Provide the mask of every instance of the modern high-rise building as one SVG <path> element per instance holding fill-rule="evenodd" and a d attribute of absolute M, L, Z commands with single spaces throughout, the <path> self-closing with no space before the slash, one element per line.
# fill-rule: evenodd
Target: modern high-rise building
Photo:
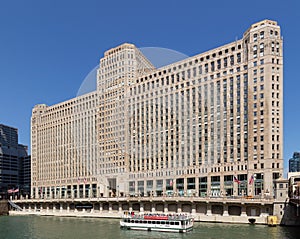
<path fill-rule="evenodd" d="M 32 136 L 32 195 L 36 197 L 67 197 L 156 195 L 233 196 L 249 195 L 254 196 L 273 195 L 273 181 L 281 176 L 283 172 L 282 146 L 283 142 L 283 51 L 280 28 L 275 21 L 265 20 L 254 24 L 244 33 L 241 39 L 161 68 L 156 69 L 134 45 L 126 43 L 105 52 L 104 56 L 100 61 L 97 77 L 97 91 L 53 106 L 38 105 L 33 109 L 31 126 Z"/>
<path fill-rule="evenodd" d="M 23 194 L 24 185 L 21 174 L 22 174 L 23 168 L 24 159 L 31 161 L 30 160 L 30 156 L 28 156 L 27 151 L 28 147 L 18 143 L 18 130 L 15 128 L 6 125 L 0 124 L 0 194 L 1 198 L 7 198 L 11 194 L 9 190 L 17 190 L 19 194 Z M 28 186 L 30 187 L 30 183 Z M 30 188 L 27 189 L 30 190 Z"/>
<path fill-rule="evenodd" d="M 290 160 L 289 158 L 289 172 L 300 172 L 300 152 L 294 152 L 293 156 Z"/>

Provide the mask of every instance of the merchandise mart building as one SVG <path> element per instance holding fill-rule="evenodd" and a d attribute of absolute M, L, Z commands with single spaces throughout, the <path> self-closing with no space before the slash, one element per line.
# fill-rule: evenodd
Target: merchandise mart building
<path fill-rule="evenodd" d="M 53 106 L 37 105 L 33 109 L 31 122 L 32 142 L 32 196 L 36 198 L 66 198 L 132 196 L 197 196 L 201 197 L 242 196 L 264 197 L 274 195 L 274 180 L 280 177 L 283 172 L 283 51 L 280 28 L 275 21 L 265 20 L 252 25 L 243 35 L 242 39 L 158 69 L 153 66 L 134 45 L 126 43 L 105 52 L 98 70 L 96 91 Z"/>

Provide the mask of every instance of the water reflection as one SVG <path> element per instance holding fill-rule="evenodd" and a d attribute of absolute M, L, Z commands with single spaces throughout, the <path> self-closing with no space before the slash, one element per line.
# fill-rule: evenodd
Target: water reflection
<path fill-rule="evenodd" d="M 123 230 L 119 229 L 119 220 L 115 219 L 101 219 L 79 218 L 46 217 L 32 216 L 24 216 L 20 217 L 14 216 L 4 216 L 0 218 L 0 238 L 11 239 L 25 238 L 36 239 L 71 239 L 81 238 L 85 239 L 96 238 L 107 238 L 115 239 L 119 238 L 126 239 L 159 239 L 164 238 L 181 239 L 185 238 L 192 239 L 228 239 L 243 238 L 266 239 L 294 239 L 298 238 L 299 228 L 295 227 L 270 227 L 258 225 L 229 224 L 196 223 L 192 232 L 184 234 L 141 231 Z"/>

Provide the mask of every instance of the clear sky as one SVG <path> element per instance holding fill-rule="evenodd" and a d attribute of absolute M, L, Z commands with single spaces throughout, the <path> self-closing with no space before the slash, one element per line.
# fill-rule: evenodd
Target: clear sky
<path fill-rule="evenodd" d="M 43 103 L 50 105 L 75 97 L 79 88 L 85 77 L 98 63 L 105 50 L 125 42 L 133 43 L 138 47 L 160 47 L 172 49 L 190 56 L 209 50 L 241 38 L 243 33 L 251 24 L 264 19 L 269 19 L 277 21 L 281 27 L 284 40 L 284 158 L 286 163 L 294 151 L 300 151 L 300 103 L 299 99 L 300 79 L 299 74 L 300 60 L 300 0 L 253 0 L 249 1 L 231 0 L 226 1 L 222 0 L 211 1 L 191 0 L 184 1 L 154 0 L 148 1 L 140 0 L 114 1 L 88 0 L 84 1 L 74 0 L 13 0 L 0 2 L 0 123 L 9 125 L 19 129 L 19 142 L 30 146 L 30 119 L 32 107 L 36 104 Z"/>

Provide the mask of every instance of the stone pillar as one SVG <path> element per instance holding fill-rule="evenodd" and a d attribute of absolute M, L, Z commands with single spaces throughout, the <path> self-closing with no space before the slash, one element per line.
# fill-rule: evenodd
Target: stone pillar
<path fill-rule="evenodd" d="M 112 213 L 112 203 L 109 203 L 109 213 Z"/>
<path fill-rule="evenodd" d="M 163 184 L 162 188 L 163 186 L 162 191 L 162 195 L 165 196 L 166 196 L 166 181 L 167 180 L 163 179 Z"/>
<path fill-rule="evenodd" d="M 207 210 L 206 215 L 208 216 L 212 216 L 212 208 L 210 203 L 207 203 Z"/>
<path fill-rule="evenodd" d="M 246 207 L 245 205 L 242 205 L 241 210 L 241 215 L 239 216 L 247 216 Z"/>
<path fill-rule="evenodd" d="M 181 213 L 182 211 L 182 204 L 181 203 L 177 203 L 177 213 Z"/>
<path fill-rule="evenodd" d="M 119 212 L 122 212 L 122 203 L 119 202 Z"/>
<path fill-rule="evenodd" d="M 129 212 L 131 212 L 133 210 L 132 205 L 132 203 L 129 203 Z"/>
<path fill-rule="evenodd" d="M 228 211 L 228 206 L 225 202 L 223 205 L 223 216 L 229 216 Z"/>
<path fill-rule="evenodd" d="M 153 183 L 153 191 L 152 196 L 156 195 L 156 181 L 154 178 Z"/>
<path fill-rule="evenodd" d="M 99 210 L 101 214 L 103 211 L 103 203 L 99 203 Z"/>
<path fill-rule="evenodd" d="M 153 201 L 151 204 L 151 212 L 155 212 L 155 203 Z"/>
<path fill-rule="evenodd" d="M 87 185 L 83 184 L 83 198 L 87 197 L 86 196 L 86 186 Z"/>
<path fill-rule="evenodd" d="M 192 209 L 191 214 L 196 214 L 196 206 L 194 202 L 192 205 Z"/>
<path fill-rule="evenodd" d="M 176 179 L 172 179 L 173 195 L 174 196 L 179 196 L 177 194 L 176 183 Z"/>
<path fill-rule="evenodd" d="M 77 198 L 80 198 L 80 185 L 78 183 L 77 188 Z"/>
<path fill-rule="evenodd" d="M 250 196 L 254 196 L 254 180 L 250 186 L 248 183 L 247 190 L 247 195 Z M 247 178 L 248 176 L 248 182 L 252 179 L 250 178 L 254 175 L 251 171 L 251 173 L 248 173 Z M 249 165 L 248 166 L 249 168 Z"/>
<path fill-rule="evenodd" d="M 142 212 L 143 214 L 144 210 L 144 205 L 141 201 L 140 206 L 140 212 Z"/>
<path fill-rule="evenodd" d="M 90 184 L 89 187 L 89 198 L 93 198 L 94 196 L 93 195 L 93 191 L 92 184 Z"/>
<path fill-rule="evenodd" d="M 207 178 L 207 196 L 210 197 L 212 193 L 211 190 L 211 176 L 208 175 Z"/>
<path fill-rule="evenodd" d="M 95 204 L 93 203 L 92 202 L 92 207 L 90 211 L 92 213 L 94 213 Z"/>
<path fill-rule="evenodd" d="M 40 210 L 42 213 L 43 209 L 43 204 L 40 204 Z"/>
<path fill-rule="evenodd" d="M 70 210 L 70 206 L 68 202 L 67 207 L 67 211 L 69 214 Z"/>
<path fill-rule="evenodd" d="M 56 204 L 53 204 L 53 212 L 57 211 L 56 210 Z"/>
<path fill-rule="evenodd" d="M 238 183 L 234 182 L 233 185 L 233 196 L 238 196 Z"/>
<path fill-rule="evenodd" d="M 224 184 L 224 177 L 223 172 L 220 176 L 220 189 L 219 196 L 221 197 L 225 195 L 225 194 L 224 191 L 225 193 Z"/>
<path fill-rule="evenodd" d="M 168 203 L 164 203 L 164 213 L 168 213 Z"/>
<path fill-rule="evenodd" d="M 71 197 L 73 200 L 74 196 L 74 189 L 72 184 L 71 186 Z"/>
<path fill-rule="evenodd" d="M 183 180 L 184 187 L 183 191 L 184 189 L 184 196 L 187 196 L 187 178 L 184 177 L 184 182 Z"/>
<path fill-rule="evenodd" d="M 195 196 L 198 197 L 199 197 L 199 177 L 195 177 Z"/>
<path fill-rule="evenodd" d="M 49 204 L 47 204 L 46 208 L 46 212 L 49 212 Z"/>
<path fill-rule="evenodd" d="M 60 203 L 60 212 L 64 211 L 63 210 L 63 205 L 64 204 Z"/>

